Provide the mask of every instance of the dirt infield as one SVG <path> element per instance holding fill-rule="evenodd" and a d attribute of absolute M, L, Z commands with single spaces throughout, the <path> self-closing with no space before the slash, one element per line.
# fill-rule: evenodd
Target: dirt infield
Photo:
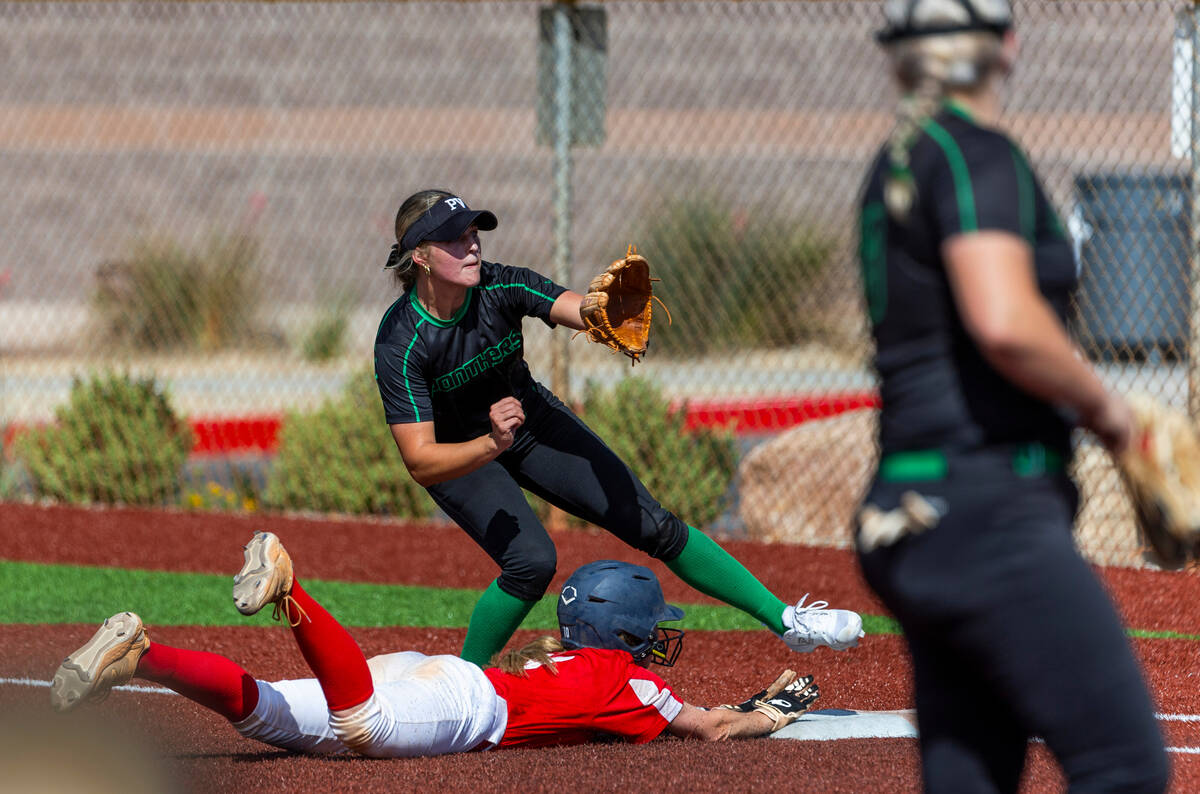
<path fill-rule="evenodd" d="M 84 745 L 94 745 L 111 764 L 130 756 L 114 785 L 127 786 L 128 764 L 144 764 L 139 774 L 144 781 L 169 781 L 148 790 L 207 791 L 323 790 L 594 791 L 666 786 L 704 792 L 784 787 L 800 792 L 919 791 L 916 743 L 910 739 L 849 739 L 823 742 L 758 740 L 708 746 L 667 739 L 641 747 L 604 745 L 407 760 L 324 759 L 293 756 L 242 739 L 219 718 L 177 697 L 153 692 L 117 692 L 103 705 L 66 718 L 47 714 L 45 687 L 0 682 L 0 736 L 17 729 L 27 746 L 59 748 L 44 765 L 14 740 L 0 750 L 0 767 L 36 766 L 50 779 L 85 764 Z M 481 588 L 495 575 L 490 563 L 457 529 L 440 526 L 414 527 L 385 522 L 78 509 L 0 504 L 0 559 L 231 574 L 241 563 L 240 547 L 252 528 L 268 528 L 282 535 L 305 575 L 315 578 Z M 691 702 L 708 705 L 742 697 L 789 665 L 816 676 L 822 687 L 821 709 L 886 710 L 912 707 L 908 663 L 900 637 L 871 635 L 854 651 L 796 657 L 766 632 L 693 632 L 688 633 L 683 661 L 664 676 Z M 1200 713 L 1200 696 L 1196 690 L 1200 643 L 1179 639 L 1134 639 L 1161 713 L 1178 717 L 1163 724 L 1174 767 L 1173 792 L 1200 790 L 1200 722 L 1177 718 Z M 869 614 L 886 614 L 861 581 L 851 555 L 839 550 L 729 543 L 728 547 L 772 588 L 795 598 L 805 591 Z M 1104 568 L 1103 575 L 1129 624 L 1140 629 L 1200 633 L 1200 576 Z M 274 628 L 153 626 L 151 638 L 168 644 L 199 647 L 225 654 L 266 680 L 308 674 L 286 631 Z M 94 626 L 0 625 L 0 678 L 45 681 L 66 652 L 88 637 Z M 426 652 L 457 652 L 463 630 L 412 628 L 358 629 L 351 631 L 368 654 L 413 647 Z M 559 534 L 559 571 L 567 572 L 588 559 L 606 557 L 646 562 L 604 533 L 585 531 Z M 1061 790 L 1061 776 L 1043 748 L 1034 744 L 1023 792 Z M 668 599 L 690 603 L 707 601 L 655 563 Z"/>

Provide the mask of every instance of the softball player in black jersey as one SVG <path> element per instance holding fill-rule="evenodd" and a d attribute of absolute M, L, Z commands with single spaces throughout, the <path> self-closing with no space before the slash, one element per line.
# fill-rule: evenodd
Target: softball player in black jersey
<path fill-rule="evenodd" d="M 471 211 L 461 198 L 443 190 L 425 190 L 410 196 L 401 206 L 396 219 L 397 242 L 388 261 L 406 291 L 386 312 L 374 343 L 376 376 L 389 425 L 410 474 L 501 568 L 501 574 L 483 594 L 472 615 L 462 656 L 483 666 L 500 650 L 552 581 L 556 568 L 556 546 L 527 503 L 523 488 L 574 515 L 610 531 L 626 543 L 658 559 L 692 587 L 747 612 L 775 632 L 793 649 L 805 653 L 823 645 L 838 650 L 855 646 L 862 632 L 860 615 L 819 602 L 786 605 L 710 538 L 662 507 L 626 465 L 572 411 L 533 378 L 523 358 L 522 320 L 527 316 L 579 330 L 581 296 L 528 269 L 483 261 L 478 231 L 495 229 L 498 221 L 490 211 Z"/>
<path fill-rule="evenodd" d="M 1021 150 L 994 124 L 999 115 L 996 83 L 1011 67 L 1016 53 L 1009 0 L 887 0 L 884 40 L 904 97 L 896 129 L 868 174 L 861 206 L 861 261 L 881 383 L 880 465 L 859 517 L 858 552 L 866 579 L 901 622 L 912 657 L 925 789 L 935 792 L 1017 791 L 1029 738 L 1042 737 L 1061 764 L 1072 791 L 1163 791 L 1169 768 L 1150 696 L 1112 603 L 1071 540 L 1078 493 L 1066 474 L 1073 422 L 1090 429 L 1113 452 L 1125 448 L 1133 431 L 1126 403 L 1106 390 L 1068 338 L 1063 323 L 1077 272 L 1063 228 Z"/>

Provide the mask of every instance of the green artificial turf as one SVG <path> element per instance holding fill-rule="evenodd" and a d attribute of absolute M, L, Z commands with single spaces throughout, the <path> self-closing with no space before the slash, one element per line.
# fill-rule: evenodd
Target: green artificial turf
<path fill-rule="evenodd" d="M 248 618 L 237 613 L 232 604 L 230 576 L 0 561 L 0 623 L 96 623 L 121 610 L 135 611 L 150 625 L 270 625 L 270 609 Z M 465 628 L 480 591 L 475 590 L 341 582 L 304 579 L 304 587 L 345 625 L 358 627 L 405 626 Z M 761 630 L 763 625 L 733 607 L 681 604 L 687 615 L 677 626 L 690 630 Z M 542 599 L 522 624 L 525 629 L 556 630 L 555 597 L 549 596 Z M 898 623 L 888 616 L 863 615 L 864 629 L 868 635 L 901 634 Z M 1130 629 L 1127 634 L 1137 638 L 1200 640 L 1200 635 L 1168 631 Z"/>
<path fill-rule="evenodd" d="M 233 608 L 231 593 L 232 576 L 228 576 L 0 561 L 0 623 L 93 623 L 125 609 L 136 612 L 150 625 L 265 625 L 271 622 L 268 610 L 246 619 Z M 305 588 L 346 626 L 409 626 L 465 628 L 480 591 L 475 590 L 323 581 L 305 578 Z M 761 624 L 738 610 L 724 606 L 683 605 L 687 615 L 677 626 L 695 630 L 762 630 Z M 543 598 L 522 624 L 523 629 L 556 630 L 555 597 Z M 887 631 L 891 621 L 866 618 L 875 625 L 868 631 Z"/>

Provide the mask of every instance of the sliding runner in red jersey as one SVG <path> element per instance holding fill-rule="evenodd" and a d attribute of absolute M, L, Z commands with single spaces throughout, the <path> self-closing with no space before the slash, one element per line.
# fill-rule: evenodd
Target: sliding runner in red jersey
<path fill-rule="evenodd" d="M 68 711 L 136 677 L 161 684 L 227 718 L 243 736 L 296 752 L 334 754 L 351 752 L 382 758 L 434 755 L 502 747 L 576 744 L 611 736 L 642 744 L 664 733 L 709 740 L 766 735 L 798 718 L 817 698 L 817 688 L 810 677 L 787 679 L 789 686 L 772 687 L 738 706 L 707 710 L 687 704 L 649 667 L 651 662 L 671 666 L 681 650 L 683 631 L 660 627 L 658 623 L 682 619 L 683 611 L 664 602 L 659 584 L 650 569 L 622 562 L 600 561 L 581 567 L 566 583 L 558 601 L 561 638 L 544 637 L 499 657 L 496 666 L 485 670 L 454 655 L 429 656 L 411 651 L 380 655 L 368 660 L 346 629 L 299 585 L 290 556 L 274 534 L 258 532 L 245 548 L 245 563 L 232 588 L 236 608 L 247 616 L 273 604 L 277 619 L 286 619 L 314 678 L 273 682 L 259 680 L 224 656 L 152 643 L 140 618 L 130 611 L 108 618 L 89 642 L 67 657 L 54 676 L 50 695 L 55 710 Z"/>

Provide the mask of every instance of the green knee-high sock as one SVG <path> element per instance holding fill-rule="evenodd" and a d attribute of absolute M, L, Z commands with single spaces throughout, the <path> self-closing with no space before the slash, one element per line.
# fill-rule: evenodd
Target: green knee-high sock
<path fill-rule="evenodd" d="M 670 570 L 695 589 L 737 608 L 750 615 L 778 634 L 786 631 L 781 618 L 786 604 L 772 593 L 738 561 L 704 533 L 690 526 L 688 540 L 679 556 L 665 563 Z"/>
<path fill-rule="evenodd" d="M 460 657 L 481 667 L 486 667 L 494 654 L 502 650 L 524 618 L 537 602 L 521 600 L 502 591 L 494 580 L 479 599 L 473 611 Z"/>

